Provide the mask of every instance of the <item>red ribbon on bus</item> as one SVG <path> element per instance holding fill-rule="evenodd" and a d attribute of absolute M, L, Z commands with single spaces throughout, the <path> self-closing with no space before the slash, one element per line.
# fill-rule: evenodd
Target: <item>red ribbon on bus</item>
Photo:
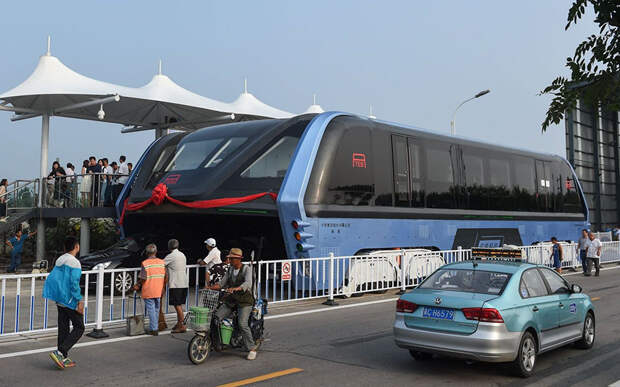
<path fill-rule="evenodd" d="M 274 201 L 277 199 L 277 194 L 270 192 L 265 192 L 241 197 L 225 198 L 186 202 L 178 200 L 168 195 L 168 187 L 163 183 L 159 183 L 153 190 L 150 198 L 142 202 L 136 203 L 128 203 L 128 199 L 125 200 L 124 205 L 119 222 L 122 226 L 126 210 L 127 211 L 137 211 L 151 204 L 158 206 L 162 204 L 167 200 L 173 204 L 189 208 L 201 208 L 203 209 L 227 206 L 252 201 L 269 195 Z"/>

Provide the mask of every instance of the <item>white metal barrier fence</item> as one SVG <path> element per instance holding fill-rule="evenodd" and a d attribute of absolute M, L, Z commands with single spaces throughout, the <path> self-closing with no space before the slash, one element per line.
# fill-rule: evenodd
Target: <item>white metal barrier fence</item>
<path fill-rule="evenodd" d="M 416 285 L 442 265 L 471 259 L 471 250 L 430 251 L 413 249 L 377 251 L 369 255 L 358 256 L 311 258 L 288 260 L 262 261 L 255 263 L 257 296 L 274 303 L 323 298 L 333 302 L 334 297 L 398 289 L 403 290 Z M 0 337 L 56 330 L 57 317 L 56 307 L 41 296 L 44 281 L 48 274 L 24 274 L 20 275 L 0 275 Z M 83 272 L 81 282 L 84 305 L 84 321 L 86 326 L 101 329 L 106 325 L 122 323 L 129 316 L 143 313 L 143 306 L 138 300 L 139 295 L 128 289 L 138 280 L 139 268 L 130 269 L 96 270 Z M 197 305 L 199 300 L 199 290 L 204 284 L 204 269 L 196 265 L 187 265 L 187 272 L 190 282 L 185 308 Z M 551 266 L 551 245 L 519 246 L 528 262 Z M 601 263 L 620 262 L 620 242 L 603 242 Z M 564 243 L 563 248 L 564 254 L 563 267 L 581 267 L 581 262 L 576 244 Z M 161 302 L 165 313 L 172 312 L 168 305 L 168 291 Z"/>

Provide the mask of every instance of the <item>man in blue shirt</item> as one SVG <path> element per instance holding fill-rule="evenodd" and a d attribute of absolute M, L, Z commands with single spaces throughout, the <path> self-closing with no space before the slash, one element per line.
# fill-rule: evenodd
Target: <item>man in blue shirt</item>
<path fill-rule="evenodd" d="M 36 231 L 26 235 L 22 235 L 22 231 L 18 230 L 13 238 L 6 242 L 12 249 L 11 256 L 11 262 L 7 273 L 15 273 L 17 268 L 21 263 L 21 257 L 23 249 L 23 245 L 28 238 L 36 234 Z"/>
<path fill-rule="evenodd" d="M 46 279 L 43 290 L 43 298 L 56 302 L 58 313 L 58 348 L 49 355 L 59 369 L 75 367 L 75 362 L 68 357 L 68 352 L 80 339 L 84 331 L 84 304 L 80 290 L 81 264 L 77 258 L 80 247 L 75 237 L 67 237 L 65 241 L 65 253 L 57 259 L 53 270 Z M 69 329 L 71 324 L 73 328 Z"/>

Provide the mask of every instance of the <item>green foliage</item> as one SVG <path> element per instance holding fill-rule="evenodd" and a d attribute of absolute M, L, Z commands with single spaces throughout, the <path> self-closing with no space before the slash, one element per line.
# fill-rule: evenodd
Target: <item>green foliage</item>
<path fill-rule="evenodd" d="M 543 132 L 552 124 L 559 124 L 566 111 L 575 108 L 578 99 L 591 106 L 599 106 L 608 111 L 616 111 L 620 109 L 620 0 L 575 0 L 568 12 L 567 23 L 565 29 L 569 28 L 581 19 L 590 5 L 596 14 L 595 21 L 599 28 L 599 33 L 587 37 L 575 50 L 574 55 L 566 59 L 566 66 L 570 71 L 570 78 L 559 76 L 548 86 L 542 90 L 540 94 L 551 94 L 553 98 L 549 107 L 542 125 Z"/>

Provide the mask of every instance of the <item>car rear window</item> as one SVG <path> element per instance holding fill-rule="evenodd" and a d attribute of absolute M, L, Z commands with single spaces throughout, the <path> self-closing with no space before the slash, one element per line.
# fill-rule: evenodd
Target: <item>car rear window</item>
<path fill-rule="evenodd" d="M 506 273 L 476 270 L 458 269 L 439 269 L 423 282 L 418 288 L 462 292 L 498 295 L 502 293 L 512 274 Z"/>

